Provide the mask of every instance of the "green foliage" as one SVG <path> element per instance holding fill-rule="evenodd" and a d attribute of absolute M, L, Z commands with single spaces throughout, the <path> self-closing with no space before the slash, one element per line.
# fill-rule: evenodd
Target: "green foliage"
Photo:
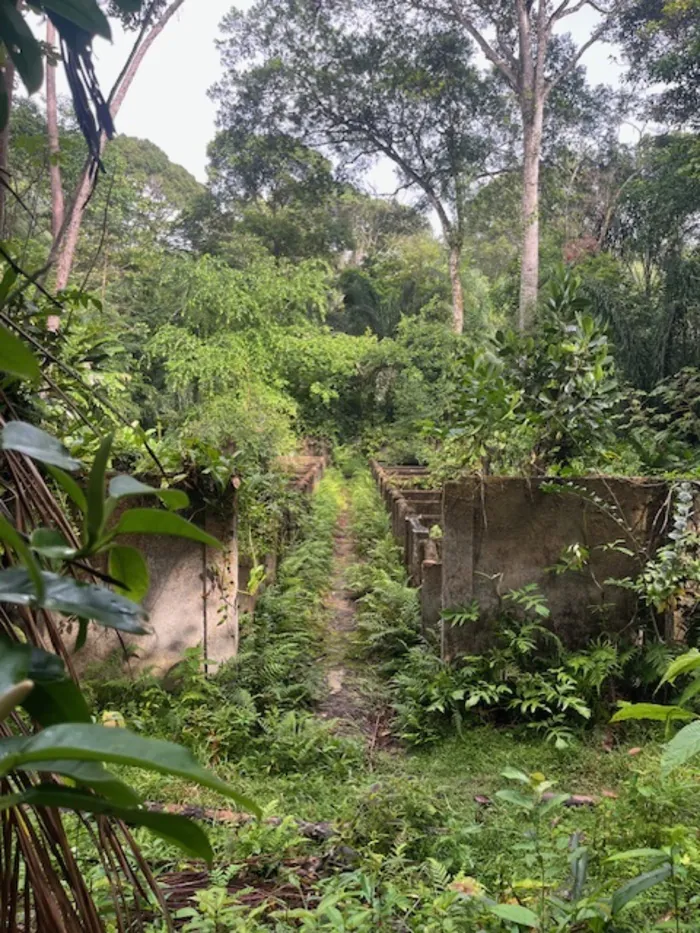
<path fill-rule="evenodd" d="M 562 268 L 551 278 L 547 304 L 532 335 L 499 334 L 492 345 L 477 346 L 462 353 L 451 375 L 452 388 L 443 417 L 427 427 L 441 443 L 430 459 L 440 477 L 478 470 L 487 473 L 555 473 L 598 469 L 611 458 L 609 451 L 617 441 L 614 429 L 622 396 L 605 330 L 588 311 L 588 304 L 581 294 L 581 279 L 572 270 Z"/>
<path fill-rule="evenodd" d="M 620 20 L 618 34 L 624 45 L 632 73 L 650 83 L 655 91 L 651 99 L 651 112 L 664 121 L 672 120 L 681 124 L 696 125 L 700 114 L 698 108 L 698 61 L 700 42 L 698 27 L 698 5 L 696 0 L 671 0 L 638 0 L 624 10 Z"/>
<path fill-rule="evenodd" d="M 644 602 L 659 613 L 673 612 L 677 625 L 689 631 L 698 601 L 697 589 L 700 584 L 700 539 L 692 524 L 695 511 L 694 485 L 688 482 L 680 482 L 673 489 L 673 510 L 668 538 L 644 566 L 638 578 L 628 584 L 641 596 Z"/>
<path fill-rule="evenodd" d="M 84 813 L 111 816 L 133 825 L 142 826 L 176 844 L 190 854 L 211 861 L 213 854 L 205 833 L 183 817 L 167 814 L 152 814 L 142 809 L 140 796 L 108 771 L 104 765 L 128 766 L 174 776 L 211 788 L 255 812 L 256 805 L 204 769 L 187 750 L 173 743 L 145 738 L 125 730 L 115 730 L 92 724 L 90 710 L 60 658 L 33 646 L 11 643 L 0 638 L 0 718 L 10 730 L 0 741 L 0 769 L 6 793 L 0 800 L 0 811 L 25 805 L 31 808 L 65 808 Z M 54 611 L 80 620 L 77 647 L 84 644 L 88 620 L 140 635 L 146 612 L 138 604 L 100 585 L 76 581 L 70 574 L 72 562 L 106 551 L 120 532 L 123 515 L 117 528 L 110 530 L 106 523 L 119 497 L 132 491 L 130 478 L 122 477 L 110 484 L 110 495 L 105 499 L 105 474 L 113 439 L 106 438 L 90 472 L 86 492 L 73 496 L 84 505 L 85 516 L 82 544 L 71 549 L 56 530 L 37 528 L 28 538 L 2 517 L 0 527 L 0 538 L 20 564 L 0 570 L 0 602 Z M 80 466 L 57 440 L 42 431 L 21 422 L 8 422 L 2 430 L 1 449 L 73 470 Z M 140 509 L 141 529 L 188 537 L 203 534 L 187 521 L 170 513 Z M 59 775 L 72 781 L 70 786 L 50 781 L 26 785 L 21 776 L 27 772 Z M 42 727 L 34 735 L 19 727 L 23 720 L 9 718 L 22 707 Z M 131 590 L 134 586 L 129 574 L 135 563 L 121 561 L 122 588 Z M 187 505 L 187 498 L 164 490 L 162 495 L 174 505 Z M 63 572 L 44 571 L 44 561 Z M 137 567 L 141 576 L 144 569 L 142 562 Z M 219 542 L 206 538 L 215 547 Z"/>
<path fill-rule="evenodd" d="M 487 715 L 492 721 L 525 723 L 561 750 L 573 742 L 580 729 L 598 713 L 614 683 L 622 681 L 626 659 L 623 650 L 604 637 L 580 652 L 567 651 L 546 624 L 551 612 L 538 588 L 532 585 L 504 594 L 497 617 L 491 622 L 495 646 L 483 655 L 458 657 L 449 662 L 441 660 L 432 645 L 420 634 L 416 591 L 405 584 L 399 551 L 392 538 L 385 513 L 375 488 L 366 474 L 357 474 L 352 483 L 352 527 L 361 561 L 350 569 L 349 582 L 357 597 L 357 635 L 360 654 L 382 664 L 380 669 L 390 678 L 398 733 L 406 742 L 418 745 L 431 744 L 455 729 L 461 733 L 470 721 Z M 441 626 L 467 626 L 476 619 L 474 605 L 444 611 Z"/>
<path fill-rule="evenodd" d="M 700 712 L 696 712 L 700 692 L 700 656 L 700 652 L 695 648 L 673 660 L 660 680 L 659 688 L 667 683 L 674 684 L 677 678 L 689 674 L 693 676 L 675 705 L 642 703 L 621 703 L 618 711 L 612 718 L 612 723 L 630 720 L 648 720 L 665 722 L 667 737 L 671 734 L 672 722 L 694 720 L 682 728 L 669 742 L 662 757 L 662 771 L 666 777 L 673 771 L 685 765 L 700 753 Z"/>

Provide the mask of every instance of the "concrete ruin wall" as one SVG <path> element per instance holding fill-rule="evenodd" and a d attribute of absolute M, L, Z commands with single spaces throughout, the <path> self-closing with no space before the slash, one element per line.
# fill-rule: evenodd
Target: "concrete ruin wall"
<path fill-rule="evenodd" d="M 404 561 L 411 584 L 420 588 L 422 625 L 425 634 L 437 630 L 440 620 L 442 608 L 442 582 L 441 541 L 430 539 L 431 528 L 442 525 L 442 490 L 422 489 L 418 484 L 424 482 L 429 474 L 427 468 L 398 466 L 389 467 L 372 460 L 371 469 L 381 495 L 390 514 L 392 531 L 397 543 L 402 549 Z"/>
<path fill-rule="evenodd" d="M 567 645 L 581 644 L 600 633 L 618 631 L 629 625 L 636 608 L 635 594 L 609 581 L 638 575 L 641 566 L 637 558 L 603 547 L 617 540 L 633 551 L 639 546 L 653 551 L 669 487 L 657 481 L 622 478 L 581 478 L 572 482 L 617 510 L 628 532 L 608 512 L 574 491 L 544 492 L 543 483 L 551 486 L 552 480 L 490 477 L 445 485 L 443 505 L 443 548 L 442 603 L 444 608 L 458 608 L 476 602 L 480 610 L 480 621 L 463 627 L 445 628 L 443 635 L 443 654 L 448 657 L 459 651 L 478 653 L 488 647 L 503 593 L 535 583 L 546 599 L 551 613 L 551 626 Z M 580 571 L 552 572 L 566 547 L 582 544 L 589 550 L 589 564 Z"/>
<path fill-rule="evenodd" d="M 437 630 L 443 609 L 463 608 L 477 602 L 480 621 L 461 627 L 448 627 L 441 633 L 443 656 L 449 658 L 460 652 L 481 653 L 492 643 L 493 628 L 506 592 L 536 583 L 551 610 L 551 626 L 567 645 L 581 644 L 603 631 L 611 632 L 623 629 L 635 615 L 635 594 L 608 581 L 638 575 L 640 560 L 604 546 L 618 540 L 627 548 L 653 552 L 661 534 L 669 485 L 652 479 L 610 478 L 584 478 L 571 481 L 586 492 L 584 496 L 562 483 L 563 492 L 544 492 L 542 485 L 552 486 L 553 480 L 502 477 L 472 478 L 459 483 L 448 483 L 442 491 L 436 520 L 434 491 L 422 497 L 403 485 L 402 469 L 373 463 L 373 472 L 392 519 L 393 533 L 402 547 L 410 581 L 421 588 L 423 630 Z M 586 547 L 591 555 L 585 569 L 558 574 L 551 572 L 566 548 L 577 543 Z M 593 494 L 616 510 L 621 523 L 585 497 Z M 443 538 L 431 542 L 429 535 L 430 524 L 440 524 Z"/>
<path fill-rule="evenodd" d="M 119 637 L 113 630 L 91 624 L 86 646 L 76 658 L 79 672 L 117 652 L 123 652 L 124 645 L 136 654 L 129 664 L 130 669 L 151 669 L 157 673 L 163 673 L 179 662 L 187 648 L 201 647 L 211 669 L 235 656 L 238 650 L 238 620 L 243 613 L 253 613 L 258 595 L 248 594 L 248 579 L 253 566 L 239 554 L 233 503 L 226 507 L 204 508 L 187 517 L 223 543 L 224 550 L 212 549 L 195 541 L 165 536 L 141 535 L 123 536 L 122 543 L 139 549 L 146 560 L 150 577 L 150 588 L 142 603 L 148 614 L 152 635 Z M 289 485 L 308 495 L 315 490 L 325 467 L 325 458 L 304 457 L 291 463 Z M 277 555 L 272 554 L 264 558 L 268 582 L 275 578 Z M 128 507 L 152 507 L 152 500 L 141 502 L 131 498 Z"/>

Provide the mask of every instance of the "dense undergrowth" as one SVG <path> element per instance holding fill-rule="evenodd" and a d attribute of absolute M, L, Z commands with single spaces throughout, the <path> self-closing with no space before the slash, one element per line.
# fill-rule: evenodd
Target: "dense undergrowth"
<path fill-rule="evenodd" d="M 240 657 L 208 681 L 201 673 L 201 658 L 194 654 L 163 685 L 147 676 L 128 682 L 102 679 L 92 687 L 102 707 L 121 711 L 131 726 L 153 734 L 176 735 L 263 804 L 266 820 L 240 825 L 223 823 L 210 829 L 218 861 L 209 882 L 178 920 L 191 933 L 379 930 L 510 933 L 537 924 L 541 930 L 586 931 L 693 930 L 700 870 L 696 831 L 700 795 L 693 771 L 660 782 L 656 745 L 640 730 L 610 736 L 604 728 L 606 694 L 586 672 L 580 673 L 576 688 L 592 709 L 586 732 L 573 726 L 564 743 L 547 743 L 527 725 L 543 718 L 507 704 L 466 707 L 474 681 L 458 666 L 450 670 L 420 633 L 416 592 L 407 587 L 381 504 L 364 470 L 350 480 L 351 528 L 358 558 L 347 580 L 357 599 L 357 635 L 351 651 L 384 678 L 396 708 L 396 737 L 420 746 L 380 752 L 338 735 L 312 712 L 321 686 L 318 673 L 336 519 L 345 491 L 335 470 L 324 481 L 254 620 L 245 624 Z M 181 782 L 147 778 L 139 786 L 144 796 L 217 807 L 216 795 L 186 788 Z M 159 876 L 187 867 L 176 853 L 142 835 L 143 850 Z M 282 890 L 288 883 L 300 891 L 301 901 L 261 895 L 255 911 L 245 904 L 245 891 Z M 637 893 L 623 906 L 625 884 L 650 870 L 659 883 Z M 558 792 L 593 795 L 597 806 L 565 807 Z M 541 659 L 522 662 L 548 677 L 552 672 Z M 313 821 L 328 829 L 309 834 L 299 820 Z M 99 881 L 100 867 L 88 861 L 85 869 Z M 630 758 L 630 739 L 644 748 Z M 573 724 L 584 718 L 574 709 L 568 714 Z"/>
<path fill-rule="evenodd" d="M 351 742 L 339 739 L 309 711 L 321 689 L 320 669 L 315 662 L 323 647 L 324 599 L 329 582 L 333 553 L 333 532 L 341 505 L 342 489 L 334 472 L 326 475 L 306 514 L 302 516 L 297 536 L 280 564 L 276 581 L 265 590 L 256 607 L 255 616 L 242 620 L 240 649 L 236 658 L 222 666 L 212 678 L 203 675 L 201 649 L 191 649 L 163 680 L 147 672 L 133 680 L 124 680 L 119 659 L 115 659 L 115 676 L 108 677 L 109 669 L 93 673 L 89 679 L 96 704 L 103 709 L 118 709 L 127 721 L 149 735 L 177 736 L 200 756 L 213 762 L 237 760 L 240 771 L 297 772 L 307 767 L 344 771 L 360 759 L 359 751 Z"/>
<path fill-rule="evenodd" d="M 350 569 L 350 582 L 358 599 L 359 653 L 379 664 L 390 679 L 398 733 L 404 741 L 418 745 L 434 742 L 455 729 L 460 732 L 469 724 L 484 723 L 524 725 L 562 749 L 586 728 L 608 720 L 617 698 L 650 695 L 674 652 L 660 641 L 650 640 L 642 646 L 602 634 L 583 650 L 568 650 L 548 626 L 550 611 L 541 593 L 533 585 L 505 593 L 494 635 L 495 646 L 483 656 L 462 655 L 449 662 L 442 660 L 437 646 L 438 632 L 420 632 L 417 590 L 407 586 L 400 552 L 390 531 L 389 521 L 370 476 L 363 470 L 352 483 L 353 531 L 362 561 Z M 468 625 L 473 619 L 474 607 L 444 613 L 443 625 Z"/>

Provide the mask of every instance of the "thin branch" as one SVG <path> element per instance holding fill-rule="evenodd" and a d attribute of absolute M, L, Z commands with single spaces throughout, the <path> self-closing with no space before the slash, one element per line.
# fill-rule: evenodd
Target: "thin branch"
<path fill-rule="evenodd" d="M 585 52 L 598 41 L 608 28 L 612 14 L 610 14 L 593 32 L 589 38 L 577 51 L 565 67 L 555 76 L 548 81 L 546 87 L 545 92 L 546 96 L 566 78 L 574 71 Z"/>
<path fill-rule="evenodd" d="M 116 79 L 111 89 L 107 99 L 108 104 L 111 105 L 116 94 L 130 68 L 132 63 L 151 24 L 151 18 L 158 0 L 152 0 L 151 4 L 144 17 L 141 28 L 122 69 Z"/>
<path fill-rule="evenodd" d="M 86 291 L 91 276 L 103 249 L 107 231 L 109 210 L 111 206 L 112 197 L 115 179 L 115 175 L 113 171 L 110 178 L 110 183 L 104 209 L 101 228 L 100 239 L 91 263 L 87 271 L 80 287 L 80 291 Z"/>
<path fill-rule="evenodd" d="M 93 387 L 88 387 L 78 372 L 55 356 L 34 337 L 9 316 L 0 311 L 0 320 L 16 332 L 62 371 L 73 379 L 106 409 L 117 418 L 120 423 L 126 426 L 130 425 L 129 421 L 112 403 Z M 143 436 L 142 441 L 146 450 L 158 469 L 164 477 L 168 476 L 167 472 L 147 440 Z M 0 244 L 0 253 L 17 273 L 26 277 L 27 275 L 7 253 Z M 57 299 L 52 296 L 41 286 L 37 285 L 41 292 L 47 295 L 54 305 L 63 311 L 64 307 Z"/>
<path fill-rule="evenodd" d="M 572 7 L 568 7 L 571 0 L 563 0 L 559 7 L 553 12 L 549 20 L 549 24 L 550 28 L 558 21 L 566 17 L 574 14 L 578 12 L 590 3 L 590 0 L 581 0 Z"/>
<path fill-rule="evenodd" d="M 499 69 L 506 78 L 513 89 L 518 89 L 518 80 L 517 73 L 505 59 L 499 55 L 476 26 L 472 17 L 461 9 L 458 0 L 451 0 L 451 5 L 454 17 L 467 31 L 490 62 Z"/>

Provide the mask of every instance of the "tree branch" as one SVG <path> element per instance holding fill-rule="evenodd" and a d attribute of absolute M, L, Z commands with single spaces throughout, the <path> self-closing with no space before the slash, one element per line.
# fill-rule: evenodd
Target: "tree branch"
<path fill-rule="evenodd" d="M 609 26 L 612 17 L 615 11 L 619 8 L 620 4 L 617 4 L 614 11 L 611 11 L 592 33 L 587 41 L 577 50 L 568 63 L 559 73 L 547 82 L 545 93 L 547 97 L 554 88 L 558 86 L 568 75 L 572 73 L 587 50 L 599 40 Z"/>
<path fill-rule="evenodd" d="M 478 29 L 472 17 L 461 9 L 458 0 L 451 0 L 451 5 L 454 17 L 467 31 L 477 44 L 488 60 L 501 71 L 513 89 L 518 89 L 518 77 L 516 72 L 507 61 L 498 54 Z"/>

